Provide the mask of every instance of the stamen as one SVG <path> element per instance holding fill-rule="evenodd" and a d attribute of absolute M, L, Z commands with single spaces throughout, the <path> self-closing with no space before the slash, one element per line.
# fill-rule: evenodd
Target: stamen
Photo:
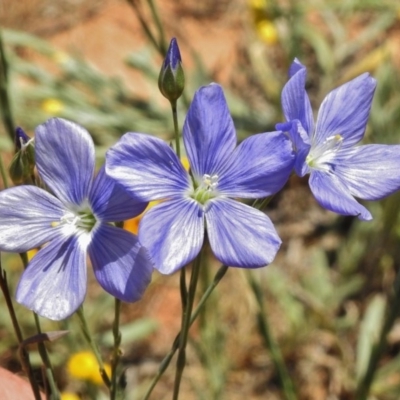
<path fill-rule="evenodd" d="M 322 169 L 326 169 L 326 164 L 330 162 L 331 160 L 341 147 L 343 142 L 343 138 L 340 134 L 336 134 L 329 137 L 323 142 L 319 144 L 314 148 L 312 148 L 306 159 L 307 164 L 311 167 Z"/>
<path fill-rule="evenodd" d="M 217 188 L 218 184 L 218 179 L 219 179 L 218 175 L 214 174 L 215 175 L 204 174 L 202 180 L 202 186 L 206 188 L 206 190 L 211 191 L 215 190 Z"/>

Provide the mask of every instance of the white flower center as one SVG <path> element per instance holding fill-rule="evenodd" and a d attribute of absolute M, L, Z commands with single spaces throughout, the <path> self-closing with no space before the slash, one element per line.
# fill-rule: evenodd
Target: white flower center
<path fill-rule="evenodd" d="M 71 206 L 64 214 L 59 221 L 52 222 L 52 227 L 61 226 L 64 234 L 69 235 L 86 233 L 90 233 L 93 229 L 98 221 L 92 210 L 87 202 L 86 202 L 79 207 Z"/>
<path fill-rule="evenodd" d="M 323 170 L 329 170 L 329 165 L 334 157 L 341 147 L 343 142 L 343 138 L 340 134 L 336 134 L 329 137 L 323 142 L 318 144 L 314 147 L 312 147 L 306 159 L 306 162 L 311 168 Z"/>
<path fill-rule="evenodd" d="M 205 204 L 208 200 L 218 195 L 217 189 L 219 176 L 216 174 L 212 175 L 204 174 L 199 185 L 196 189 L 192 196 L 196 200 L 201 204 Z"/>

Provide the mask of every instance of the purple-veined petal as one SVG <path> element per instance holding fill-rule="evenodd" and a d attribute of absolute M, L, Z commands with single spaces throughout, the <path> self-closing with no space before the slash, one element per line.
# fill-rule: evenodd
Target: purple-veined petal
<path fill-rule="evenodd" d="M 123 187 L 105 173 L 105 165 L 99 171 L 95 179 L 89 196 L 89 200 L 93 211 L 103 222 L 113 222 L 126 220 L 134 217 L 142 213 L 148 204 L 132 197 Z"/>
<path fill-rule="evenodd" d="M 331 91 L 325 98 L 321 105 L 318 115 L 315 134 L 312 140 L 312 145 L 323 143 L 328 137 L 339 134 L 343 137 L 343 147 L 350 147 L 361 140 L 365 131 L 376 85 L 376 80 L 367 73 L 365 73 Z"/>
<path fill-rule="evenodd" d="M 371 220 L 372 216 L 368 210 L 354 199 L 350 193 L 350 191 L 339 177 L 329 172 L 314 170 L 310 173 L 309 185 L 311 190 L 319 204 L 324 208 L 342 215 L 353 215 L 362 220 Z"/>
<path fill-rule="evenodd" d="M 294 144 L 296 151 L 296 157 L 294 165 L 294 169 L 297 175 L 301 177 L 310 172 L 310 168 L 306 162 L 306 159 L 310 151 L 311 146 L 310 144 L 310 140 L 301 123 L 299 120 L 293 120 L 289 131 L 289 135 L 291 139 Z"/>
<path fill-rule="evenodd" d="M 400 189 L 400 145 L 365 145 L 348 149 L 342 149 L 335 159 L 334 171 L 344 182 L 349 189 L 352 195 L 365 200 L 378 200 Z"/>
<path fill-rule="evenodd" d="M 198 203 L 192 199 L 188 198 L 182 198 L 164 202 L 152 208 L 146 212 L 139 225 L 139 240 L 148 250 L 155 264 L 155 268 L 163 274 L 170 274 L 183 267 L 195 258 L 199 252 L 203 243 L 204 237 L 204 214 L 202 209 Z"/>
<path fill-rule="evenodd" d="M 52 118 L 43 124 L 38 126 L 35 131 L 35 145 L 36 163 L 38 171 L 41 177 L 46 184 L 60 200 L 66 204 L 81 204 L 88 196 L 94 175 L 95 161 L 95 153 L 93 141 L 88 132 L 80 126 L 72 122 L 58 118 Z"/>
<path fill-rule="evenodd" d="M 160 139 L 146 134 L 138 133 L 127 133 L 106 153 L 106 172 L 129 192 L 134 197 L 144 202 L 163 199 L 169 197 L 178 196 L 191 188 L 191 184 L 189 180 L 189 176 L 175 153 L 167 143 Z"/>
<path fill-rule="evenodd" d="M 29 185 L 25 185 L 3 190 L 0 193 L 0 250 L 4 251 L 19 252 L 24 252 L 44 244 L 60 234 L 60 228 L 53 227 L 51 223 L 58 222 L 64 214 L 65 209 L 62 203 L 52 195 L 42 189 Z"/>
<path fill-rule="evenodd" d="M 228 198 L 217 198 L 207 202 L 205 215 L 207 223 L 207 231 L 210 245 L 216 258 L 225 265 L 237 267 L 250 268 L 257 268 L 262 267 L 271 263 L 280 247 L 281 241 L 271 221 L 264 213 L 251 207 Z"/>
<path fill-rule="evenodd" d="M 133 302 L 139 300 L 150 282 L 153 269 L 153 264 L 147 251 L 140 243 L 136 236 L 124 230 L 105 224 L 100 224 L 98 228 L 93 232 L 92 240 L 88 248 L 88 253 L 93 266 L 95 275 L 100 284 L 108 293 L 121 300 L 128 302 Z"/>
<path fill-rule="evenodd" d="M 221 86 L 214 83 L 200 88 L 195 94 L 187 114 L 183 129 L 183 139 L 192 170 L 195 176 L 201 177 L 205 174 L 212 174 L 217 173 L 220 168 L 230 156 L 236 145 L 236 134 L 234 126 Z"/>
<path fill-rule="evenodd" d="M 68 317 L 77 310 L 84 300 L 86 292 L 87 282 L 86 251 L 86 242 L 81 237 L 73 236 L 66 239 L 62 236 L 59 236 L 38 252 L 22 275 L 16 291 L 16 300 L 41 316 L 54 320 L 61 320 Z"/>
<path fill-rule="evenodd" d="M 293 151 L 291 142 L 288 137 L 281 132 L 269 132 L 256 135 L 253 135 L 246 139 L 236 148 L 231 157 L 219 173 L 219 177 L 217 191 L 229 197 L 254 198 L 266 197 L 275 193 L 281 189 L 287 181 L 292 170 L 295 156 Z"/>
<path fill-rule="evenodd" d="M 312 109 L 308 95 L 305 89 L 307 70 L 297 59 L 295 59 L 290 68 L 289 73 L 290 79 L 285 85 L 282 91 L 282 104 L 283 112 L 287 121 L 295 120 L 299 120 L 303 126 L 307 134 L 311 135 L 313 131 L 314 125 Z"/>

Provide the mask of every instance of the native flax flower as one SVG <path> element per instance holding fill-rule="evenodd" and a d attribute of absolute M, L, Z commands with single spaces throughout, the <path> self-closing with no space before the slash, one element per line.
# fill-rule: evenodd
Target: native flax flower
<path fill-rule="evenodd" d="M 183 138 L 193 177 L 193 181 L 170 146 L 160 139 L 142 133 L 128 133 L 106 154 L 106 172 L 120 183 L 126 190 L 144 201 L 164 200 L 146 213 L 140 223 L 139 239 L 149 251 L 155 263 L 155 267 L 162 273 L 169 274 L 184 266 L 195 258 L 202 247 L 206 228 L 211 249 L 218 260 L 230 266 L 253 268 L 261 267 L 271 262 L 280 246 L 281 242 L 270 220 L 264 213 L 230 198 L 262 198 L 278 192 L 286 182 L 293 167 L 294 156 L 289 139 L 281 132 L 271 132 L 251 136 L 236 147 L 236 133 L 221 87 L 215 83 L 198 90 L 189 109 L 183 129 Z"/>
<path fill-rule="evenodd" d="M 71 315 L 83 302 L 87 288 L 86 255 L 90 257 L 96 278 L 104 289 L 121 300 L 134 301 L 139 298 L 149 283 L 152 267 L 148 253 L 139 243 L 137 237 L 122 229 L 113 226 L 110 222 L 126 220 L 142 212 L 147 204 L 130 197 L 105 174 L 103 167 L 94 179 L 95 155 L 93 142 L 87 131 L 72 122 L 55 118 L 48 121 L 36 129 L 35 142 L 36 164 L 39 175 L 53 194 L 37 187 L 28 185 L 11 188 L 0 192 L 0 251 L 23 252 L 45 245 L 32 260 L 23 274 L 18 285 L 16 296 L 18 302 L 42 316 L 55 320 L 61 320 Z"/>
<path fill-rule="evenodd" d="M 289 69 L 289 80 L 282 91 L 282 106 L 287 123 L 277 124 L 277 129 L 288 130 L 296 151 L 295 171 L 301 177 L 308 173 L 310 174 L 309 185 L 313 194 L 322 207 L 343 215 L 355 215 L 362 220 L 371 220 L 372 216 L 366 208 L 356 201 L 355 197 L 365 200 L 378 200 L 392 193 L 400 188 L 400 145 L 372 145 L 354 146 L 363 138 L 377 81 L 367 73 L 361 75 L 330 92 L 325 98 L 320 107 L 317 120 L 314 128 L 313 114 L 308 96 L 305 90 L 306 69 L 296 58 Z"/>

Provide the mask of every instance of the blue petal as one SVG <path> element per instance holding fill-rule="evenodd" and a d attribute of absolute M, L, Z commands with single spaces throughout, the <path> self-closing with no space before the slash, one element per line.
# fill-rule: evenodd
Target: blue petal
<path fill-rule="evenodd" d="M 272 262 L 281 245 L 281 241 L 271 221 L 264 213 L 251 207 L 231 199 L 223 198 L 218 198 L 211 201 L 206 204 L 206 211 L 207 231 L 210 245 L 216 258 L 225 265 L 237 267 L 250 268 L 255 268 L 262 267 Z"/>
<path fill-rule="evenodd" d="M 297 59 L 295 59 L 290 68 L 289 75 L 290 73 L 290 78 L 282 90 L 282 104 L 283 112 L 287 121 L 295 120 L 295 119 L 300 121 L 308 135 L 312 134 L 314 125 L 312 109 L 308 95 L 305 89 L 307 70 Z"/>
<path fill-rule="evenodd" d="M 236 134 L 232 119 L 221 87 L 216 84 L 211 84 L 201 88 L 196 93 L 187 114 L 183 129 L 183 139 L 192 170 L 195 176 L 201 177 L 205 174 L 215 174 L 230 156 L 236 145 Z"/>
<path fill-rule="evenodd" d="M 279 191 L 287 181 L 292 170 L 295 156 L 293 151 L 291 142 L 288 137 L 281 132 L 270 132 L 251 136 L 243 141 L 235 150 L 229 160 L 218 174 L 219 178 L 217 190 L 222 194 L 230 197 L 255 198 L 266 197 Z"/>
<path fill-rule="evenodd" d="M 61 320 L 68 317 L 77 310 L 84 300 L 86 292 L 87 283 L 86 266 L 86 247 L 80 242 L 79 238 L 73 236 L 66 240 L 64 237 L 59 237 L 51 242 L 39 252 L 32 260 L 23 274 L 17 287 L 16 298 L 17 301 L 41 316 L 54 320 Z"/>
<path fill-rule="evenodd" d="M 72 122 L 58 118 L 54 118 L 37 127 L 35 134 L 35 141 L 36 163 L 38 171 L 41 177 L 46 184 L 60 200 L 66 204 L 73 204 L 80 205 L 88 196 L 94 174 L 95 162 L 95 153 L 93 141 L 88 132 L 83 128 Z"/>
<path fill-rule="evenodd" d="M 321 105 L 319 112 L 315 131 L 315 135 L 312 141 L 313 145 L 319 143 L 323 143 L 329 136 L 340 134 L 343 138 L 343 146 L 349 147 L 360 141 L 364 134 L 376 85 L 376 81 L 367 72 L 335 89 L 327 95 Z"/>
<path fill-rule="evenodd" d="M 36 247 L 40 246 L 49 241 L 59 234 L 60 228 L 51 227 L 53 222 L 58 222 L 66 210 L 61 202 L 52 195 L 42 189 L 32 186 L 20 186 L 0 191 L 0 250 L 4 251 L 19 252 L 24 252 Z"/>
<path fill-rule="evenodd" d="M 368 210 L 356 201 L 351 195 L 349 190 L 339 177 L 331 173 L 317 170 L 313 170 L 310 175 L 309 184 L 312 191 L 316 199 L 322 207 L 342 215 L 351 215 L 358 216 L 359 219 L 364 220 L 371 220 L 372 217 Z"/>
<path fill-rule="evenodd" d="M 162 203 L 152 208 L 146 212 L 139 225 L 139 240 L 149 251 L 157 270 L 164 274 L 170 274 L 183 267 L 195 258 L 199 252 L 203 243 L 204 237 L 204 217 L 203 212 L 198 203 L 189 198 L 182 198 Z"/>
<path fill-rule="evenodd" d="M 174 151 L 161 139 L 148 135 L 140 133 L 127 133 L 106 153 L 106 172 L 129 192 L 132 196 L 145 202 L 174 196 L 185 192 L 191 188 L 189 177 L 183 166 Z"/>
<path fill-rule="evenodd" d="M 129 302 L 133 302 L 139 300 L 150 282 L 153 269 L 153 264 L 147 251 L 139 242 L 136 236 L 124 230 L 105 224 L 101 224 L 93 233 L 91 244 L 89 246 L 88 251 L 94 270 L 95 275 L 100 284 L 105 290 L 118 299 Z"/>
<path fill-rule="evenodd" d="M 352 195 L 365 200 L 378 200 L 400 189 L 400 145 L 366 145 L 340 151 L 335 161 L 334 171 L 343 181 L 349 189 Z"/>
<path fill-rule="evenodd" d="M 92 209 L 98 218 L 105 222 L 113 222 L 126 220 L 134 217 L 142 213 L 147 206 L 148 203 L 137 200 L 127 193 L 128 192 L 105 173 L 105 167 L 103 166 L 100 170 L 94 181 L 89 197 Z"/>

